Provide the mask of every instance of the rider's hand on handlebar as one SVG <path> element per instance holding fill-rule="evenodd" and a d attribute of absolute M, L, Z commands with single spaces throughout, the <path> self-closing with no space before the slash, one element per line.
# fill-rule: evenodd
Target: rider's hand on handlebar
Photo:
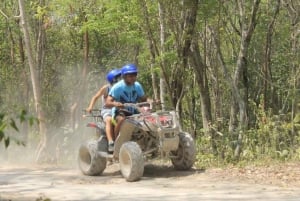
<path fill-rule="evenodd" d="M 158 99 L 149 99 L 148 97 L 147 102 L 148 102 L 153 105 L 158 104 L 159 104 L 162 102 Z"/>
<path fill-rule="evenodd" d="M 115 107 L 123 108 L 124 106 L 122 103 L 118 102 L 114 102 Z"/>

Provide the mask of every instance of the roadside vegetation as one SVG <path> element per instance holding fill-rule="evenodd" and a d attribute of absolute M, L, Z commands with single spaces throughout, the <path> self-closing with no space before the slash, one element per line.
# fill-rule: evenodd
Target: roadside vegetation
<path fill-rule="evenodd" d="M 161 100 L 163 108 L 174 108 L 181 120 L 182 128 L 193 135 L 197 144 L 197 166 L 202 167 L 236 164 L 240 165 L 265 161 L 298 161 L 300 157 L 300 19 L 300 5 L 298 0 L 254 0 L 250 1 L 192 0 L 175 1 L 171 0 L 157 0 L 153 1 L 139 0 L 101 0 L 87 1 L 7 0 L 0 3 L 0 100 L 0 146 L 9 147 L 12 140 L 27 147 L 35 147 L 35 161 L 52 161 L 52 157 L 58 153 L 69 154 L 66 147 L 76 148 L 87 133 L 81 113 L 87 106 L 92 96 L 105 81 L 105 75 L 110 69 L 123 66 L 128 63 L 135 63 L 139 68 L 139 80 L 144 86 L 146 93 L 151 97 Z"/>

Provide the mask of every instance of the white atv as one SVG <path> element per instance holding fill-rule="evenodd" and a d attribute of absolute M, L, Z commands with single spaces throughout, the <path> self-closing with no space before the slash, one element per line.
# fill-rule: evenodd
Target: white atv
<path fill-rule="evenodd" d="M 127 106 L 134 107 L 140 111 L 140 113 L 129 116 L 128 115 L 123 123 L 122 123 L 119 134 L 115 142 L 113 155 L 108 153 L 108 144 L 105 132 L 105 125 L 99 111 L 93 111 L 89 116 L 94 118 L 95 122 L 88 123 L 87 126 L 96 128 L 96 132 L 99 137 L 98 140 L 92 140 L 82 145 L 79 150 L 78 161 L 80 170 L 86 175 L 101 175 L 105 168 L 106 168 L 107 160 L 111 160 L 115 162 L 119 162 L 122 175 L 128 181 L 134 181 L 138 180 L 143 176 L 144 168 L 144 160 L 158 158 L 169 158 L 176 169 L 181 170 L 187 170 L 191 168 L 195 162 L 196 150 L 194 141 L 190 134 L 181 131 L 174 111 L 149 112 L 149 103 L 140 103 L 136 104 L 124 104 Z"/>

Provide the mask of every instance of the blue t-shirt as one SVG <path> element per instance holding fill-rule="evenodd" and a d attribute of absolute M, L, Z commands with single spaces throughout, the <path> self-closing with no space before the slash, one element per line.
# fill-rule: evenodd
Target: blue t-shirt
<path fill-rule="evenodd" d="M 135 82 L 134 84 L 129 86 L 125 84 L 124 80 L 121 80 L 113 86 L 109 92 L 109 95 L 113 97 L 115 101 L 117 101 L 123 103 L 137 103 L 139 99 L 145 95 L 144 91 L 140 83 L 139 82 Z"/>
<path fill-rule="evenodd" d="M 124 80 L 121 80 L 113 86 L 109 92 L 109 95 L 113 97 L 115 101 L 123 103 L 137 103 L 139 99 L 145 95 L 144 91 L 140 83 L 139 82 L 135 82 L 134 84 L 129 86 L 125 84 Z M 136 109 L 130 107 L 125 108 L 133 113 L 137 113 Z"/>

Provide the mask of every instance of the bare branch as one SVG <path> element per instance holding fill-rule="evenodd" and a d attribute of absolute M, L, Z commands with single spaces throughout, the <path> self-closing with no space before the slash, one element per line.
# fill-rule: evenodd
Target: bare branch
<path fill-rule="evenodd" d="M 237 28 L 232 19 L 230 16 L 231 16 L 227 11 L 227 10 L 223 4 L 224 11 L 226 15 L 228 20 L 229 20 L 230 24 L 231 25 L 233 29 L 237 34 L 238 35 L 240 36 L 241 34 L 240 30 Z"/>
<path fill-rule="evenodd" d="M 0 9 L 0 13 L 8 20 L 9 19 L 7 15 Z"/>
<path fill-rule="evenodd" d="M 257 12 L 259 7 L 260 1 L 261 0 L 255 0 L 253 6 L 252 5 L 251 17 L 249 25 L 247 32 L 247 37 L 246 39 L 247 41 L 251 39 L 250 38 L 255 28 L 257 21 Z"/>
<path fill-rule="evenodd" d="M 0 12 L 8 21 L 9 19 L 9 18 L 0 8 Z M 21 17 L 20 13 L 18 16 L 12 16 L 15 18 L 20 18 Z"/>
<path fill-rule="evenodd" d="M 287 8 L 289 16 L 291 17 L 292 23 L 293 26 L 300 22 L 300 14 L 299 16 L 300 11 L 300 7 L 299 3 L 297 4 L 292 0 L 282 0 L 283 5 Z"/>

